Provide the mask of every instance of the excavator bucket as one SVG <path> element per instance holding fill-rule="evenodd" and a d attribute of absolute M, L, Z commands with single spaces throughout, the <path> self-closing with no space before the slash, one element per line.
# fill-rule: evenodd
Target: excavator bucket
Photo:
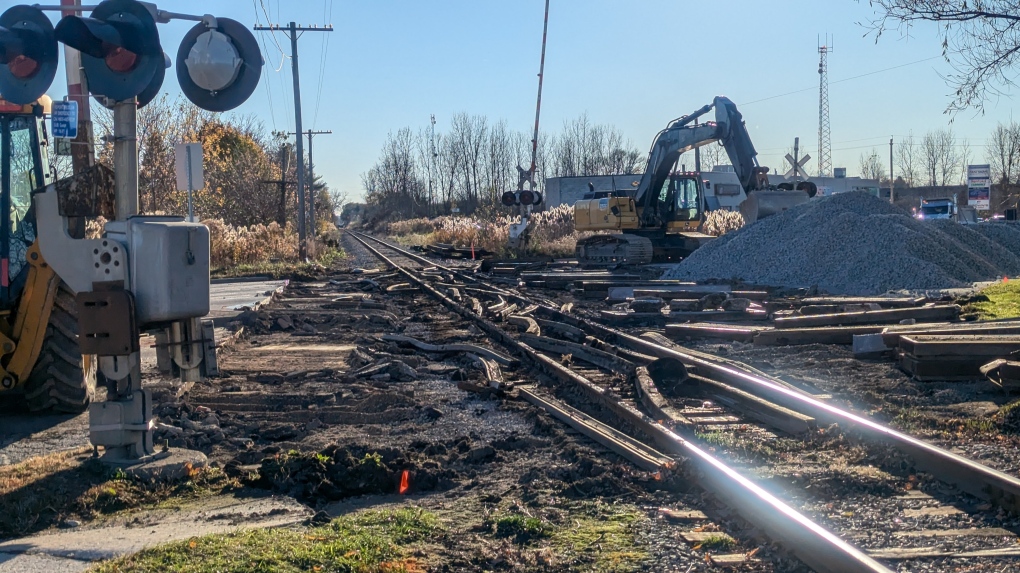
<path fill-rule="evenodd" d="M 751 224 L 759 219 L 780 213 L 792 207 L 808 202 L 810 198 L 808 191 L 782 190 L 776 191 L 756 191 L 749 193 L 747 199 L 741 203 L 740 210 L 746 224 Z"/>

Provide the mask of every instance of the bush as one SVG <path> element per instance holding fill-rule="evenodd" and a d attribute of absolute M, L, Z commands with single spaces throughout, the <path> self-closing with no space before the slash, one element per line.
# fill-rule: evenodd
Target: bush
<path fill-rule="evenodd" d="M 289 227 L 284 228 L 275 222 L 244 227 L 230 225 L 219 219 L 210 219 L 202 222 L 210 229 L 210 245 L 211 267 L 224 267 L 273 261 L 288 260 L 296 260 L 299 255 L 297 233 Z"/>
<path fill-rule="evenodd" d="M 502 255 L 509 254 L 508 246 L 510 225 L 520 221 L 520 216 L 499 215 L 492 218 L 443 216 L 430 219 L 418 218 L 395 222 L 388 224 L 388 231 L 391 235 L 408 238 L 413 242 L 425 244 L 443 243 L 466 247 L 473 246 Z M 573 255 L 577 239 L 587 235 L 574 230 L 573 206 L 561 205 L 546 211 L 533 214 L 531 218 L 531 249 L 534 253 L 555 256 Z"/>
<path fill-rule="evenodd" d="M 739 212 L 733 211 L 716 210 L 709 213 L 703 226 L 704 232 L 709 235 L 717 236 L 721 236 L 729 232 L 739 229 L 744 226 L 745 222 L 743 217 Z"/>

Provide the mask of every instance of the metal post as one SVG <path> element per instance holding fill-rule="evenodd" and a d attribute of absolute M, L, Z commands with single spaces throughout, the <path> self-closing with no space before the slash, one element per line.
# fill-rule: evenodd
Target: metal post
<path fill-rule="evenodd" d="M 537 141 L 539 130 L 539 124 L 541 104 L 541 98 L 544 74 L 544 65 L 546 50 L 546 45 L 548 24 L 549 0 L 546 0 L 545 5 L 542 46 L 541 50 L 539 79 L 535 122 L 532 144 L 532 159 L 530 169 L 530 190 L 534 191 L 535 185 L 534 177 L 537 166 Z"/>
<path fill-rule="evenodd" d="M 307 134 L 308 138 L 308 146 L 309 198 L 309 219 L 311 227 L 311 232 L 310 236 L 313 244 L 315 240 L 317 228 L 315 214 L 315 184 L 312 145 L 313 134 L 310 130 Z"/>
<path fill-rule="evenodd" d="M 694 152 L 695 168 L 695 172 L 700 174 L 701 168 L 700 147 L 695 147 Z M 700 124 L 696 119 L 694 125 L 696 127 Z M 615 182 L 613 188 L 615 191 Z"/>
<path fill-rule="evenodd" d="M 799 172 L 799 137 L 795 137 L 793 170 L 794 172 L 794 180 L 795 182 L 799 180 L 800 173 Z"/>
<path fill-rule="evenodd" d="M 890 166 L 890 172 L 889 176 L 890 184 L 890 203 L 893 204 L 895 203 L 895 181 L 893 173 L 893 138 L 891 135 L 889 144 L 890 150 L 889 154 Z"/>
<path fill-rule="evenodd" d="M 116 220 L 124 220 L 138 213 L 138 155 L 136 135 L 136 118 L 137 106 L 136 99 L 131 99 L 114 103 L 114 156 Z"/>
<path fill-rule="evenodd" d="M 192 176 L 192 158 L 191 147 L 188 145 L 186 156 L 188 183 L 187 208 L 188 208 L 188 222 L 194 222 L 193 207 L 193 196 L 194 184 Z"/>
<path fill-rule="evenodd" d="M 435 161 L 436 155 L 434 142 L 435 138 L 435 126 L 436 122 L 434 114 L 430 114 L 431 131 L 430 136 L 430 155 L 428 171 L 429 179 L 429 198 L 428 217 L 434 217 L 434 203 L 433 180 L 433 174 L 435 167 Z"/>
<path fill-rule="evenodd" d="M 93 134 L 90 110 L 90 101 L 86 78 L 82 70 L 80 60 L 80 54 L 77 50 L 65 45 L 64 50 L 68 100 L 78 102 L 78 129 L 77 136 L 71 143 L 72 173 L 78 173 L 94 165 L 95 161 L 93 145 Z M 72 16 L 81 14 L 81 0 L 61 0 L 61 6 L 67 8 L 61 12 L 62 16 Z"/>
<path fill-rule="evenodd" d="M 302 132 L 302 121 L 299 74 L 297 25 L 292 21 L 289 25 L 292 54 L 292 72 L 295 112 L 296 150 L 298 160 L 296 168 L 297 172 L 298 218 L 299 248 L 299 255 L 301 259 L 306 259 L 307 255 L 306 246 L 306 231 L 304 185 L 303 145 L 301 136 Z"/>

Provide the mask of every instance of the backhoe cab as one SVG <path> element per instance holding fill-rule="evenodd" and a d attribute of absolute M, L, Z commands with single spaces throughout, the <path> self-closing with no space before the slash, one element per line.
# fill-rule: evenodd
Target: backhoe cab
<path fill-rule="evenodd" d="M 96 364 L 94 357 L 81 355 L 77 339 L 78 326 L 74 295 L 42 257 L 37 242 L 37 221 L 32 199 L 33 192 L 55 181 L 48 160 L 48 139 L 43 118 L 51 102 L 45 96 L 35 103 L 20 106 L 0 98 L 0 211 L 10 214 L 0 220 L 0 391 L 18 391 L 23 393 L 27 408 L 34 411 L 48 409 L 66 412 L 83 412 L 94 396 L 96 380 Z"/>

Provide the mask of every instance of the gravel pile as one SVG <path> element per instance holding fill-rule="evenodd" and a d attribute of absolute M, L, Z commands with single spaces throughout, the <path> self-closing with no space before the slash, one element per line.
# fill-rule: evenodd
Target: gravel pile
<path fill-rule="evenodd" d="M 918 221 L 904 211 L 866 193 L 853 192 L 836 195 L 815 200 L 721 237 L 700 249 L 666 273 L 663 278 L 704 281 L 712 279 L 735 280 L 770 286 L 805 287 L 817 286 L 821 290 L 836 294 L 871 295 L 899 289 L 928 290 L 968 286 L 972 283 L 1020 273 L 1020 225 L 1005 223 L 985 223 L 967 226 L 948 221 Z"/>

